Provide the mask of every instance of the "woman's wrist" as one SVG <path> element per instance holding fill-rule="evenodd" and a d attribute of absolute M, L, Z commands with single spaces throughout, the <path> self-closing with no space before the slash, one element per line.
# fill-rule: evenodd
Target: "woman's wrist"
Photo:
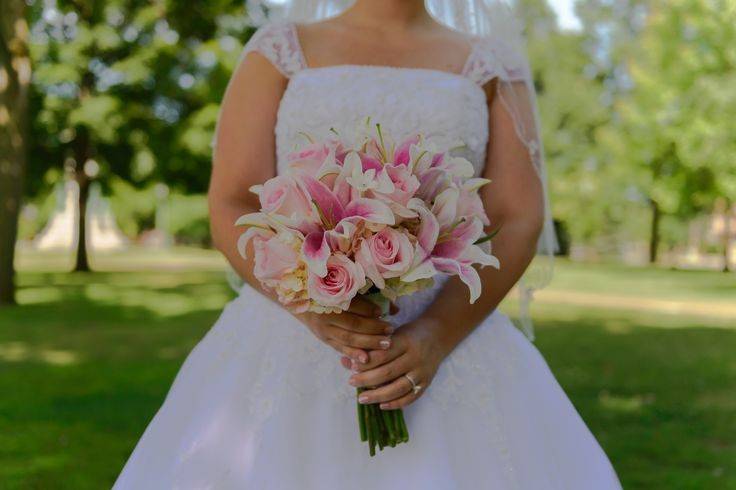
<path fill-rule="evenodd" d="M 455 345 L 447 338 L 446 331 L 446 326 L 444 322 L 438 318 L 430 316 L 423 316 L 406 325 L 423 340 L 428 343 L 429 349 L 429 353 L 440 363 L 451 353 Z"/>

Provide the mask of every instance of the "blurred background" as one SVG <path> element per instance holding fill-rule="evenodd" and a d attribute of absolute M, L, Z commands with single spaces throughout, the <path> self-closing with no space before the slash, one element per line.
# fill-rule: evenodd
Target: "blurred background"
<path fill-rule="evenodd" d="M 245 41 L 251 35 L 243 0 L 1 0 L 0 5 L 0 304 L 0 488 L 109 488 L 145 426 L 159 406 L 182 360 L 234 295 L 226 283 L 224 261 L 210 246 L 206 200 L 212 138 L 220 99 Z M 553 285 L 537 294 L 534 310 L 539 349 L 616 466 L 625 488 L 657 489 L 736 488 L 736 275 L 729 271 L 736 267 L 736 0 L 518 0 L 515 5 L 524 21 L 541 108 L 554 212 L 561 246 Z M 518 306 L 510 299 L 502 308 L 514 315 Z"/>

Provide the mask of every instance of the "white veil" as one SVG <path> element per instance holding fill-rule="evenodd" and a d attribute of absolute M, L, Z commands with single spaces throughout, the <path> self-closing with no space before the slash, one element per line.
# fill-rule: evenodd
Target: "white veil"
<path fill-rule="evenodd" d="M 529 338 L 533 339 L 533 330 L 530 318 L 529 307 L 534 290 L 544 287 L 551 280 L 554 253 L 558 249 L 547 192 L 547 179 L 536 100 L 536 94 L 526 54 L 526 47 L 521 26 L 507 1 L 503 0 L 425 0 L 427 11 L 440 23 L 471 36 L 482 38 L 485 45 L 489 46 L 489 56 L 497 57 L 503 66 L 504 76 L 498 79 L 496 94 L 513 118 L 517 134 L 526 147 L 543 185 L 545 197 L 545 216 L 544 227 L 538 243 L 538 255 L 519 282 L 521 328 Z M 247 0 L 248 14 L 252 23 L 258 25 L 274 21 L 312 22 L 339 14 L 351 6 L 355 0 Z"/>

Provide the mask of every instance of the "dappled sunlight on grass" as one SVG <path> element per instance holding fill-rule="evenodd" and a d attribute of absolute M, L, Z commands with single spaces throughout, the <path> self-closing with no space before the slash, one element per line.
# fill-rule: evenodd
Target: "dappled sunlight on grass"
<path fill-rule="evenodd" d="M 20 306 L 0 310 L 0 435 L 0 480 L 2 488 L 55 488 L 86 489 L 109 488 L 147 423 L 159 407 L 184 358 L 215 321 L 226 302 L 234 297 L 221 270 L 168 271 L 143 269 L 136 272 L 102 272 L 79 274 L 33 272 L 20 274 Z M 627 489 L 680 488 L 736 488 L 736 327 L 728 319 L 539 302 L 533 306 L 538 346 L 559 381 L 612 460 Z M 587 273 L 575 265 L 572 272 L 581 291 L 607 283 L 609 273 L 617 285 L 636 283 L 636 271 L 594 266 Z M 653 286 L 661 279 L 660 291 L 669 284 L 667 271 L 640 271 Z M 701 300 L 724 302 L 723 291 L 717 288 L 706 294 L 698 293 Z M 512 298 L 502 308 L 513 316 L 518 307 Z M 719 273 L 712 273 L 715 282 L 729 283 Z M 677 283 L 678 295 L 685 291 L 686 284 Z M 706 279 L 698 274 L 695 288 Z"/>
<path fill-rule="evenodd" d="M 58 287 L 50 286 L 40 286 L 40 287 L 21 289 L 17 295 L 17 300 L 20 304 L 25 305 L 44 303 L 48 303 L 60 301 L 63 297 L 63 293 Z"/>
<path fill-rule="evenodd" d="M 72 351 L 40 348 L 32 348 L 28 344 L 21 342 L 7 342 L 5 343 L 0 343 L 0 362 L 14 363 L 15 362 L 40 362 L 58 366 L 63 366 L 73 364 L 78 362 L 79 358 L 78 354 Z"/>
<path fill-rule="evenodd" d="M 651 405 L 655 399 L 655 395 L 651 393 L 645 394 L 640 394 L 629 396 L 623 396 L 610 394 L 608 391 L 602 391 L 599 395 L 599 402 L 602 409 L 621 412 L 640 412 L 645 405 Z"/>

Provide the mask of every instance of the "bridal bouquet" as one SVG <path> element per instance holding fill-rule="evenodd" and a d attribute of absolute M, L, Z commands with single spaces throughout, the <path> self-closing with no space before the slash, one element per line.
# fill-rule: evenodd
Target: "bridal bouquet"
<path fill-rule="evenodd" d="M 474 169 L 468 160 L 455 156 L 433 139 L 417 135 L 397 144 L 377 126 L 367 123 L 363 132 L 342 136 L 333 129 L 334 137 L 318 142 L 307 136 L 309 143 L 288 156 L 288 171 L 250 189 L 259 196 L 261 211 L 241 216 L 235 225 L 248 227 L 238 241 L 239 253 L 244 256 L 248 242 L 252 242 L 254 251 L 254 274 L 266 289 L 275 292 L 279 301 L 294 312 L 338 313 L 347 310 L 356 295 L 365 295 L 388 312 L 388 304 L 397 298 L 431 286 L 434 277 L 442 273 L 458 276 L 469 287 L 471 304 L 480 296 L 481 282 L 474 265 L 499 267 L 497 259 L 490 254 L 490 235 L 484 236 L 484 226 L 489 224 L 478 190 L 489 180 L 473 177 Z M 408 433 L 401 410 L 380 410 L 378 406 L 357 404 L 361 441 L 368 441 L 371 457 L 376 449 L 408 441 Z"/>

